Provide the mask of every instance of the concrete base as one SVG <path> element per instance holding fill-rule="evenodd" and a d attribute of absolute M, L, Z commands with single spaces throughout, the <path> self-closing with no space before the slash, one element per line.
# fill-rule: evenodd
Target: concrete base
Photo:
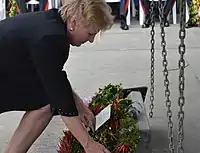
<path fill-rule="evenodd" d="M 132 91 L 128 97 L 132 99 L 133 103 L 133 107 L 134 107 L 140 112 L 138 113 L 137 114 L 137 119 L 138 117 L 137 125 L 139 129 L 141 138 L 140 142 L 138 146 L 137 151 L 136 153 L 150 153 L 151 151 L 149 144 L 150 144 L 151 138 L 151 131 L 148 117 L 144 103 L 142 96 L 142 94 L 138 91 L 139 92 L 135 91 L 133 93 Z"/>

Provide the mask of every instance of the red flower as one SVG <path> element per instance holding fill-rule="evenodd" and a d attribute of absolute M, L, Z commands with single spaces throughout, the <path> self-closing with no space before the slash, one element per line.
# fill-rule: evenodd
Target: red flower
<path fill-rule="evenodd" d="M 119 120 L 116 120 L 115 122 L 116 130 L 118 128 L 119 124 Z"/>
<path fill-rule="evenodd" d="M 100 109 L 102 109 L 100 105 L 98 104 L 94 105 L 96 106 L 90 105 L 89 108 L 95 116 L 96 115 L 102 110 Z"/>
<path fill-rule="evenodd" d="M 115 98 L 113 102 L 113 104 L 114 110 L 118 110 L 119 106 L 119 99 L 117 98 Z"/>
<path fill-rule="evenodd" d="M 93 106 L 94 105 L 89 105 L 89 108 L 93 114 L 95 114 L 95 110 Z"/>
<path fill-rule="evenodd" d="M 73 136 L 71 132 L 69 131 L 63 131 L 64 135 L 64 137 L 60 140 L 59 147 L 58 145 L 59 149 L 58 152 L 61 153 L 71 153 L 71 147 L 73 139 Z"/>
<path fill-rule="evenodd" d="M 129 145 L 125 144 L 122 144 L 118 145 L 118 146 L 116 150 L 116 153 L 129 153 L 131 149 Z"/>
<path fill-rule="evenodd" d="M 98 114 L 101 110 L 101 106 L 98 104 L 97 103 L 95 110 L 95 114 Z"/>

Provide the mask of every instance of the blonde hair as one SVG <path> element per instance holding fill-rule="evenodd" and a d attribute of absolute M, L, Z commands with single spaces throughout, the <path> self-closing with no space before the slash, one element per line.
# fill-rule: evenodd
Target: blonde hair
<path fill-rule="evenodd" d="M 102 31 L 104 31 L 109 29 L 112 27 L 114 18 L 111 14 L 112 11 L 110 7 L 105 1 L 106 0 L 62 0 L 62 7 L 60 8 L 61 16 L 65 23 L 70 16 L 74 16 L 78 20 L 83 21 L 84 24 L 89 25 L 95 25 Z"/>

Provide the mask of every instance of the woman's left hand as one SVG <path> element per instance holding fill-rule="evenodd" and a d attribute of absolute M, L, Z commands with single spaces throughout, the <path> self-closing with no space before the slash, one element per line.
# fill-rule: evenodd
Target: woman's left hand
<path fill-rule="evenodd" d="M 90 110 L 83 102 L 84 101 L 80 101 L 79 104 L 79 105 L 78 109 L 80 118 L 82 122 L 86 127 L 90 127 L 93 132 L 95 128 L 95 118 L 93 114 Z"/>

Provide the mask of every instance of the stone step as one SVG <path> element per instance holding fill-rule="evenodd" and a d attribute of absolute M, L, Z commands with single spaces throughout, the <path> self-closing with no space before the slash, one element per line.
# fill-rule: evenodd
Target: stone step
<path fill-rule="evenodd" d="M 137 126 L 140 132 L 141 139 L 137 149 L 137 153 L 151 153 L 152 151 L 150 147 L 149 148 L 149 144 L 151 140 L 151 132 L 150 125 L 146 110 L 142 96 L 141 92 L 137 91 L 132 91 L 128 96 L 133 102 L 132 106 L 138 111 L 137 116 Z"/>

